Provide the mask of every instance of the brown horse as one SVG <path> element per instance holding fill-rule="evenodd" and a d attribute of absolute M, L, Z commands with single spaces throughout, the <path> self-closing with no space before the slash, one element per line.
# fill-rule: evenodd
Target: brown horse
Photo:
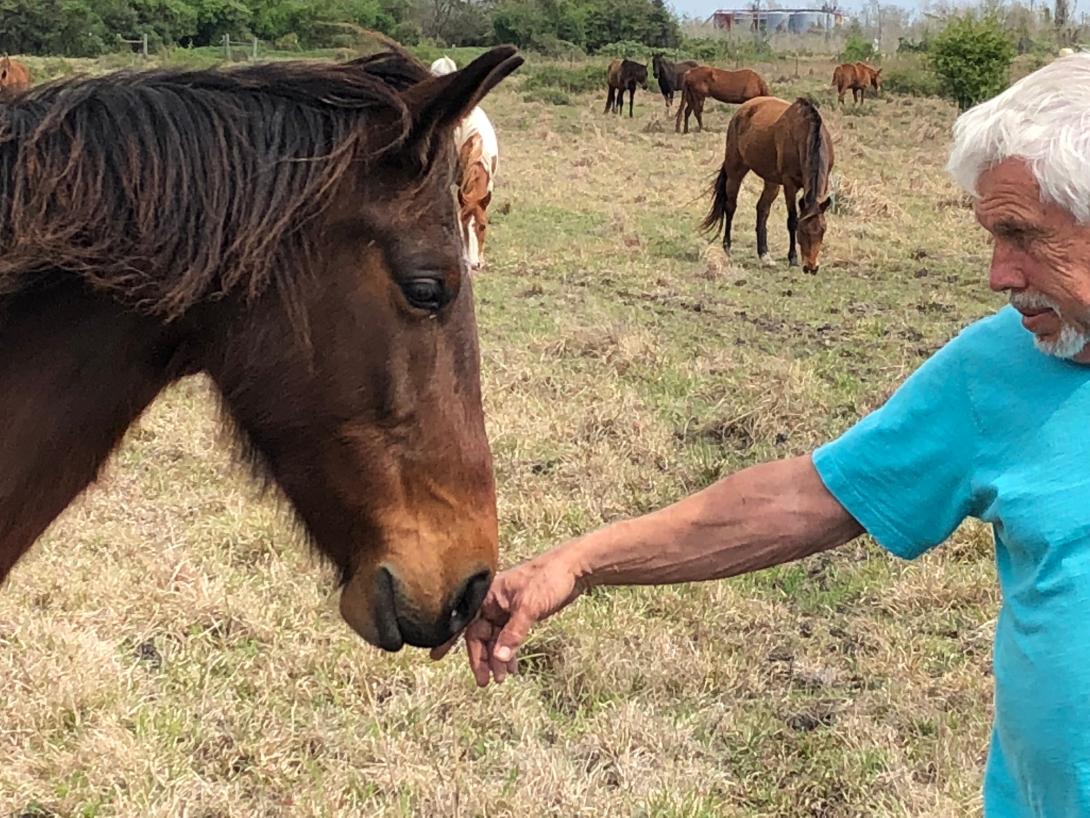
<path fill-rule="evenodd" d="M 665 102 L 666 110 L 669 111 L 672 105 L 675 93 L 680 87 L 680 81 L 685 72 L 698 66 L 697 62 L 691 60 L 674 63 L 665 59 L 663 55 L 655 53 L 652 58 L 652 73 L 657 80 Z"/>
<path fill-rule="evenodd" d="M 390 51 L 344 64 L 271 63 L 229 71 L 149 71 L 71 80 L 34 89 L 0 108 L 0 580 L 97 473 L 133 422 L 165 386 L 188 374 L 208 375 L 250 461 L 282 489 L 312 543 L 340 571 L 342 616 L 366 641 L 389 650 L 444 643 L 474 616 L 497 562 L 497 524 L 492 463 L 483 423 L 472 287 L 464 271 L 455 196 L 454 127 L 489 90 L 523 61 L 510 46 L 486 52 L 462 70 L 438 78 L 405 52 Z"/>
<path fill-rule="evenodd" d="M 831 202 L 828 192 L 829 177 L 834 161 L 832 139 L 817 110 L 809 100 L 800 98 L 793 104 L 773 96 L 749 101 L 738 109 L 728 125 L 724 160 L 713 187 L 713 205 L 702 226 L 706 230 L 723 231 L 723 248 L 729 252 L 731 245 L 731 226 L 741 182 L 751 169 L 766 183 L 757 205 L 757 253 L 763 261 L 768 259 L 767 218 L 782 185 L 788 213 L 787 226 L 790 241 L 788 259 L 792 266 L 797 265 L 796 229 L 803 257 L 803 271 L 812 274 L 818 273 L 818 259 L 826 227 L 825 213 Z M 801 189 L 803 194 L 796 210 L 796 196 Z"/>
<path fill-rule="evenodd" d="M 688 133 L 690 114 L 695 114 L 699 129 L 703 130 L 702 114 L 706 98 L 711 97 L 722 102 L 735 104 L 743 103 L 753 98 L 770 95 L 770 89 L 767 83 L 761 76 L 751 69 L 728 71 L 710 67 L 702 66 L 686 71 L 681 79 L 682 102 L 676 115 L 675 132 L 680 131 L 684 114 L 684 133 Z"/>
<path fill-rule="evenodd" d="M 603 113 L 615 112 L 619 114 L 623 114 L 623 99 L 625 90 L 629 91 L 629 105 L 630 119 L 633 115 L 634 94 L 637 84 L 647 91 L 647 69 L 645 65 L 626 59 L 614 59 L 607 68 L 607 81 L 608 91 L 606 105 Z"/>
<path fill-rule="evenodd" d="M 30 76 L 29 71 L 25 65 L 19 61 L 11 58 L 5 54 L 0 60 L 0 94 L 9 93 L 16 93 L 26 90 L 30 85 Z"/>
<path fill-rule="evenodd" d="M 881 88 L 881 69 L 876 69 L 862 62 L 839 64 L 834 70 L 832 84 L 837 88 L 839 104 L 844 104 L 845 90 L 851 89 L 854 101 L 858 104 L 863 103 L 866 87 L 870 87 L 880 94 Z"/>

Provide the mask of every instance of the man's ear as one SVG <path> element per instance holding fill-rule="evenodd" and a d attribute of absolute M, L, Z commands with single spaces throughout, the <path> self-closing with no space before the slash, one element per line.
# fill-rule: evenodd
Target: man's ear
<path fill-rule="evenodd" d="M 493 88 L 524 61 L 513 46 L 499 46 L 483 54 L 464 68 L 442 76 L 430 77 L 402 91 L 400 95 L 412 118 L 412 128 L 406 143 L 422 146 L 427 145 L 435 135 L 458 124 L 484 97 Z"/>

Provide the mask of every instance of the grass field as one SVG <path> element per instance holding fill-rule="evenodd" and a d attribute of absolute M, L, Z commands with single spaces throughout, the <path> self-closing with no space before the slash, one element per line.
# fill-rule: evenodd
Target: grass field
<path fill-rule="evenodd" d="M 331 577 L 296 540 L 274 497 L 259 497 L 220 444 L 208 385 L 193 378 L 168 391 L 133 429 L 101 482 L 59 520 L 0 592 L 0 815 L 37 816 L 796 816 L 962 816 L 975 814 L 991 715 L 990 647 L 997 600 L 990 532 L 970 525 L 916 564 L 896 561 L 865 540 L 790 566 L 715 584 L 597 591 L 535 632 L 518 678 L 480 692 L 458 656 L 433 665 L 418 651 L 385 656 L 361 643 L 339 619 Z M 752 224 L 758 183 L 748 180 L 735 224 L 735 255 L 728 261 L 696 231 L 721 154 L 727 107 L 709 103 L 708 132 L 677 136 L 657 94 L 638 93 L 635 119 L 603 116 L 604 94 L 574 94 L 572 106 L 525 102 L 516 79 L 485 101 L 502 146 L 486 268 L 477 279 L 485 400 L 498 477 L 503 562 L 512 562 L 607 521 L 660 506 L 746 464 L 808 451 L 875 406 L 934 349 L 1001 301 L 985 288 L 987 245 L 963 199 L 942 173 L 954 108 L 938 100 L 888 97 L 842 113 L 831 106 L 830 62 L 764 67 L 776 94 L 813 93 L 835 138 L 837 199 L 818 276 L 787 268 L 783 203 L 777 201 L 769 227 L 774 267 L 757 264 Z"/>

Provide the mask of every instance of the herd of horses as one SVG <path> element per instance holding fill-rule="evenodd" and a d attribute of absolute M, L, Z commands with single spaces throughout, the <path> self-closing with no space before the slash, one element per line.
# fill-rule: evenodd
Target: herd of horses
<path fill-rule="evenodd" d="M 223 70 L 158 70 L 69 78 L 30 89 L 26 67 L 5 55 L 0 70 L 0 415 L 0 583 L 55 518 L 93 481 L 130 426 L 163 388 L 186 375 L 205 373 L 217 388 L 227 418 L 254 468 L 281 488 L 314 546 L 339 570 L 342 616 L 367 642 L 388 650 L 443 644 L 475 615 L 497 565 L 498 535 L 494 478 L 482 409 L 472 270 L 479 266 L 499 153 L 495 131 L 479 104 L 486 94 L 523 62 L 513 47 L 495 47 L 460 69 L 444 58 L 427 68 L 392 42 L 388 51 L 341 63 L 270 63 Z M 767 217 L 781 188 L 788 206 L 789 261 L 817 273 L 834 158 L 832 138 L 813 103 L 777 99 L 755 71 L 728 71 L 656 58 L 652 67 L 669 110 L 675 92 L 698 122 L 706 97 L 742 103 L 732 118 L 705 228 L 721 232 L 727 250 L 741 181 L 751 170 L 765 181 L 757 208 L 757 254 L 767 258 Z M 646 67 L 623 59 L 610 66 L 608 111 L 621 109 L 623 92 L 647 85 Z M 838 71 L 839 81 L 877 86 L 877 72 Z"/>
<path fill-rule="evenodd" d="M 731 248 L 731 229 L 741 182 L 752 171 L 765 183 L 756 207 L 757 254 L 762 261 L 768 261 L 767 221 L 772 205 L 782 189 L 787 209 L 788 263 L 797 266 L 801 250 L 803 272 L 816 275 L 826 226 L 825 214 L 832 201 L 828 187 L 834 160 L 832 139 L 817 108 L 808 99 L 800 98 L 793 103 L 774 97 L 767 82 L 752 69 L 724 70 L 689 61 L 673 62 L 660 53 L 652 55 L 652 69 L 669 113 L 676 93 L 682 95 L 675 119 L 675 132 L 688 133 L 689 117 L 695 115 L 698 128 L 703 131 L 702 115 L 707 98 L 740 105 L 728 123 L 724 156 L 712 192 L 712 208 L 702 224 L 703 230 L 722 235 L 723 248 L 728 254 Z M 616 59 L 607 67 L 607 112 L 621 113 L 623 93 L 629 91 L 629 115 L 633 117 L 633 100 L 637 86 L 647 89 L 647 66 L 629 59 Z M 860 61 L 836 65 L 831 82 L 838 92 L 838 103 L 843 105 L 845 92 L 851 89 L 855 104 L 863 104 L 867 87 L 881 92 L 881 70 Z"/>

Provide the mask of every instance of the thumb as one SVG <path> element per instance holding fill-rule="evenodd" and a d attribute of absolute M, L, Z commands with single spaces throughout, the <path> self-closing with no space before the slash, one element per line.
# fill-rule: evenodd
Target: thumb
<path fill-rule="evenodd" d="M 491 655 L 500 662 L 509 662 L 513 657 L 516 650 L 522 645 L 531 629 L 537 620 L 521 609 L 512 613 L 510 618 L 497 637 Z"/>

